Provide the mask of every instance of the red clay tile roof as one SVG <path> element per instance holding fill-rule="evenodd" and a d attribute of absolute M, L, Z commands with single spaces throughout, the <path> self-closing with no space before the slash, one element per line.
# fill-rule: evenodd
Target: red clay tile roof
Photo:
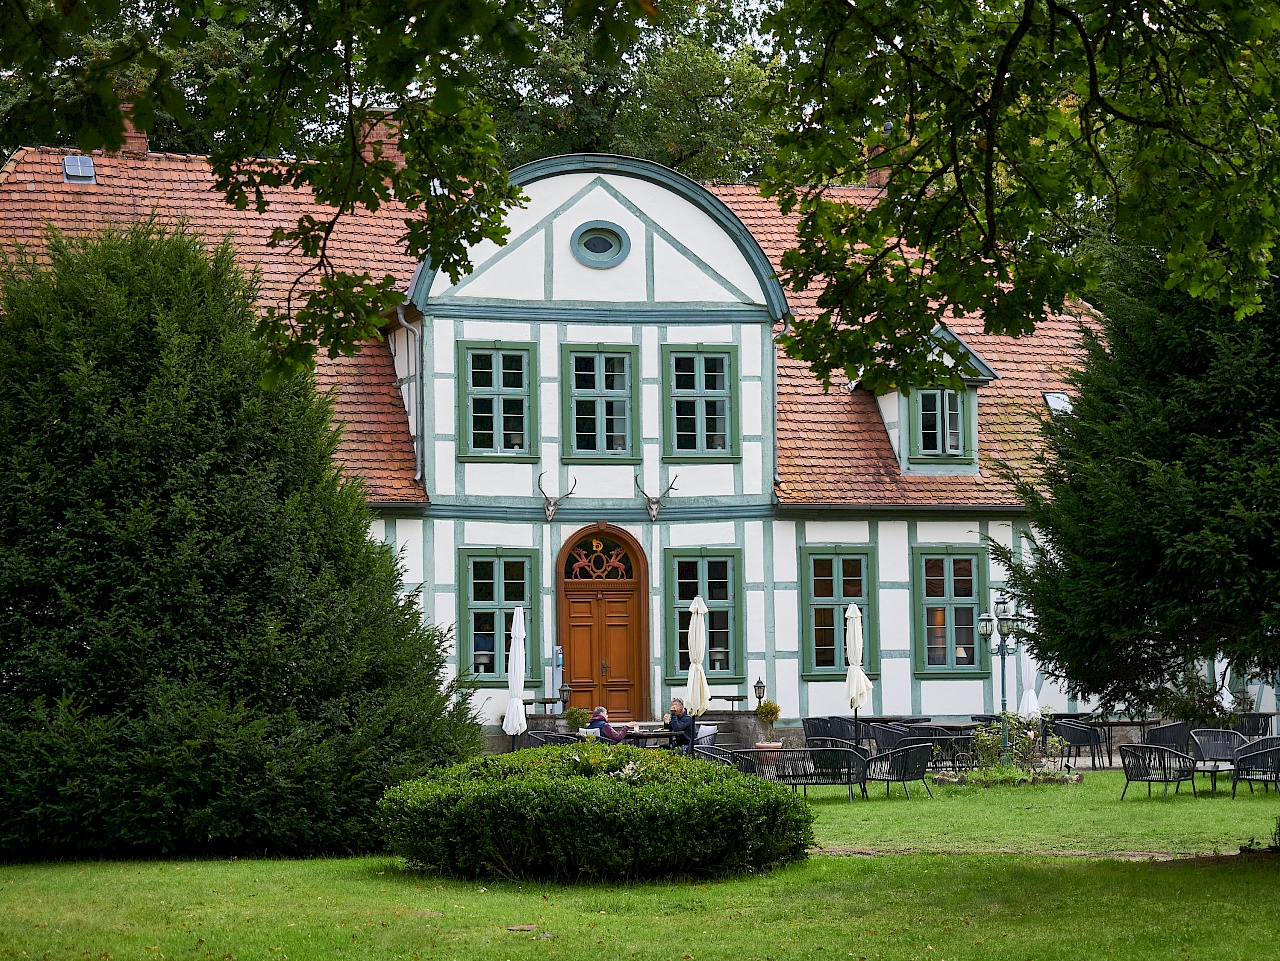
<path fill-rule="evenodd" d="M 778 498 L 783 505 L 889 507 L 1018 506 L 1010 487 L 993 474 L 992 459 L 1025 465 L 1035 453 L 1037 419 L 1045 414 L 1042 392 L 1062 389 L 1062 370 L 1075 360 L 1078 341 L 1075 318 L 1055 317 L 1032 336 L 1016 339 L 984 335 L 979 317 L 952 319 L 950 326 L 1001 375 L 979 391 L 979 476 L 902 475 L 874 398 L 864 390 L 824 392 L 802 363 L 778 354 Z M 234 210 L 212 191 L 213 178 L 204 157 L 149 154 L 94 155 L 98 185 L 64 184 L 60 162 L 67 150 L 24 147 L 0 171 L 0 243 L 20 242 L 37 247 L 46 220 L 68 233 L 85 233 L 109 222 L 126 223 L 152 214 L 168 224 L 183 218 L 213 241 L 229 234 L 246 262 L 261 269 L 263 304 L 281 304 L 303 261 L 267 244 L 273 227 L 292 225 L 303 211 L 318 211 L 306 193 L 285 189 L 274 192 L 267 214 Z M 317 381 L 333 391 L 336 415 L 345 428 L 338 455 L 345 467 L 364 478 L 373 502 L 426 502 L 423 486 L 416 481 L 413 445 L 387 345 L 371 342 L 354 357 L 318 360 Z M 363 211 L 343 219 L 329 249 L 339 268 L 392 273 L 405 287 L 415 266 L 400 246 L 404 211 L 388 204 L 375 216 Z M 795 216 L 785 216 L 752 185 L 713 185 L 709 188 L 744 221 L 775 266 L 794 238 Z M 816 310 L 814 292 L 787 295 L 792 312 L 801 317 Z M 869 188 L 846 188 L 841 192 L 856 202 L 871 202 L 879 191 Z"/>
<path fill-rule="evenodd" d="M 69 235 L 84 235 L 108 223 L 125 224 L 156 214 L 158 220 L 169 225 L 183 219 L 213 243 L 229 235 L 245 264 L 261 270 L 261 303 L 281 305 L 307 261 L 268 244 L 273 227 L 293 225 L 304 212 L 325 216 L 305 192 L 288 189 L 273 191 L 268 212 L 237 211 L 212 190 L 214 178 L 204 157 L 151 153 L 93 154 L 98 184 L 65 184 L 61 164 L 68 150 L 22 147 L 0 170 L 0 245 L 10 247 L 16 242 L 38 250 L 46 221 Z M 354 358 L 317 359 L 317 381 L 322 388 L 334 388 L 335 415 L 344 428 L 338 451 L 339 463 L 365 481 L 370 501 L 420 503 L 427 500 L 422 484 L 415 480 L 415 456 L 406 413 L 395 383 L 394 365 L 386 342 L 367 343 Z M 342 219 L 330 243 L 329 255 L 340 269 L 369 271 L 375 278 L 389 272 L 405 287 L 415 266 L 399 241 L 404 231 L 403 210 L 388 204 L 375 216 L 362 211 Z"/>
<path fill-rule="evenodd" d="M 778 499 L 784 506 L 831 505 L 868 507 L 1020 507 L 1009 485 L 994 474 L 992 461 L 999 460 L 1015 466 L 1030 465 L 1038 444 L 1037 420 L 1048 413 L 1042 392 L 1063 390 L 1063 371 L 1078 359 L 1078 319 L 1066 316 L 1052 318 L 1032 335 L 1016 339 L 984 334 L 982 319 L 976 315 L 950 319 L 947 325 L 1000 374 L 998 379 L 978 389 L 979 474 L 966 476 L 903 475 L 873 395 L 859 388 L 851 392 L 836 384 L 826 393 L 805 365 L 778 352 Z M 727 204 L 755 236 L 777 269 L 782 254 L 793 242 L 796 217 L 782 215 L 773 200 L 762 198 L 752 185 L 714 185 L 708 188 Z M 792 313 L 799 317 L 816 314 L 816 291 L 787 294 Z M 880 191 L 869 188 L 842 188 L 841 195 L 855 202 L 871 203 Z"/>

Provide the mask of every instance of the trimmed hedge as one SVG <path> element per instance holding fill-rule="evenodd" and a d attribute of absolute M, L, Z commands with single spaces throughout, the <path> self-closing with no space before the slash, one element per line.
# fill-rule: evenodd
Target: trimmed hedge
<path fill-rule="evenodd" d="M 449 875 L 580 881 L 649 879 L 676 876 L 715 876 L 761 870 L 805 857 L 813 839 L 813 815 L 806 801 L 785 788 L 720 765 L 660 751 L 587 743 L 546 747 L 481 758 L 444 768 L 388 790 L 379 804 L 388 847 L 414 867 Z"/>

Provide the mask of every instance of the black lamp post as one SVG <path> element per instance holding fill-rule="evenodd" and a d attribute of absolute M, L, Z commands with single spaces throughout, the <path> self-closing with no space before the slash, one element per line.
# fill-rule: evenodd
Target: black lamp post
<path fill-rule="evenodd" d="M 1007 713 L 1007 657 L 1018 652 L 1019 643 L 1013 634 L 1020 628 L 1020 618 L 1008 599 L 1003 597 L 996 602 L 996 616 L 986 612 L 979 617 L 978 632 L 988 643 L 995 636 L 989 652 L 1000 657 L 1001 672 L 1002 762 L 1008 763 L 1010 756 Z"/>
<path fill-rule="evenodd" d="M 562 712 L 567 710 L 572 692 L 571 687 L 566 683 L 562 683 L 558 691 L 560 699 L 563 705 Z"/>
<path fill-rule="evenodd" d="M 758 707 L 762 703 L 765 696 L 766 690 L 765 684 L 762 678 L 758 678 L 754 685 L 754 690 L 758 703 Z"/>

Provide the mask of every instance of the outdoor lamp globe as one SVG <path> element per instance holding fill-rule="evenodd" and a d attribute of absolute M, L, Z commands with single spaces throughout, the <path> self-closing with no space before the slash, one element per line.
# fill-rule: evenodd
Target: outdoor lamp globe
<path fill-rule="evenodd" d="M 995 618 L 989 613 L 983 613 L 978 620 L 978 630 L 980 635 L 985 639 L 989 639 L 995 631 Z"/>
<path fill-rule="evenodd" d="M 1011 636 L 1015 627 L 1015 612 L 1011 611 L 1011 605 L 1007 599 L 1003 598 L 997 602 L 996 608 L 999 630 L 1002 637 L 1007 637 Z"/>

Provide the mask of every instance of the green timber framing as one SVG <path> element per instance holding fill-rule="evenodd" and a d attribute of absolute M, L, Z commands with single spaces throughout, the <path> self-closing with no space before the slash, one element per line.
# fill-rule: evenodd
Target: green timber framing
<path fill-rule="evenodd" d="M 531 688 L 543 693 L 553 665 L 556 584 L 553 568 L 560 545 L 579 529 L 600 521 L 628 525 L 643 546 L 650 566 L 650 683 L 655 706 L 684 681 L 674 664 L 674 610 L 667 587 L 672 559 L 690 551 L 735 557 L 735 672 L 729 684 L 713 678 L 713 688 L 747 695 L 758 670 L 771 693 L 778 691 L 780 665 L 791 662 L 799 717 L 808 714 L 811 687 L 817 683 L 829 692 L 841 679 L 818 680 L 804 665 L 803 570 L 805 551 L 832 549 L 865 554 L 868 562 L 868 647 L 877 646 L 881 669 L 891 661 L 909 668 L 916 641 L 914 628 L 905 625 L 892 646 L 881 643 L 882 592 L 908 598 L 903 614 L 914 610 L 909 557 L 919 524 L 958 520 L 986 535 L 990 523 L 1012 532 L 1021 513 L 1013 508 L 972 506 L 853 508 L 837 505 L 779 505 L 770 482 L 776 463 L 776 375 L 772 326 L 787 313 L 785 298 L 758 243 L 722 202 L 689 180 L 625 158 L 575 157 L 538 162 L 513 174 L 523 184 L 560 173 L 624 174 L 673 188 L 719 222 L 758 272 L 766 304 L 659 303 L 649 276 L 646 302 L 609 305 L 552 298 L 551 266 L 545 266 L 542 290 L 519 302 L 452 295 L 429 297 L 435 274 L 423 268 L 411 284 L 410 299 L 423 312 L 420 367 L 428 381 L 421 394 L 461 402 L 457 379 L 462 374 L 459 344 L 475 340 L 535 346 L 540 374 L 531 402 L 540 410 L 538 439 L 528 458 L 560 473 L 552 495 L 571 490 L 577 460 L 566 449 L 569 393 L 561 377 L 572 349 L 633 352 L 634 427 L 643 429 L 635 451 L 657 476 L 645 475 L 645 488 L 655 495 L 687 466 L 671 462 L 666 362 L 673 350 L 733 351 L 733 396 L 733 492 L 724 496 L 672 497 L 663 504 L 657 523 L 650 521 L 641 497 L 567 497 L 548 523 L 541 498 L 467 493 L 464 462 L 456 459 L 452 478 L 437 477 L 437 459 L 461 442 L 458 411 L 436 423 L 436 405 L 423 403 L 423 475 L 432 503 L 410 511 L 422 524 L 419 569 L 433 571 L 421 586 L 424 615 L 449 624 L 463 617 L 460 552 L 496 546 L 536 552 L 541 560 L 540 652 L 529 652 L 543 670 Z M 880 535 L 886 529 L 907 554 L 893 580 L 881 580 Z M 764 483 L 755 489 L 745 484 L 742 445 L 759 443 Z M 894 692 L 895 708 L 921 713 L 921 678 L 910 670 L 909 689 Z M 807 536 L 808 521 L 859 524 L 858 537 Z M 631 239 L 652 251 L 653 233 L 643 211 L 631 210 L 646 223 L 645 236 Z M 872 710 L 884 713 L 885 683 L 874 685 Z M 994 700 L 990 673 L 981 679 L 984 712 Z M 396 543 L 396 519 L 387 511 L 383 536 Z M 691 541 L 688 526 L 716 529 L 715 535 Z M 660 425 L 655 438 L 649 424 L 656 395 Z M 552 213 L 521 234 L 546 228 Z M 993 571 L 987 588 L 1003 586 Z M 603 463 L 626 463 L 628 459 L 608 457 Z M 560 416 L 549 416 L 553 396 Z"/>
<path fill-rule="evenodd" d="M 1018 510 L 958 506 L 951 508 L 798 508 L 778 504 L 751 517 L 718 523 L 732 526 L 732 534 L 721 543 L 705 547 L 706 554 L 738 555 L 737 590 L 742 607 L 735 644 L 740 644 L 745 676 L 729 685 L 713 679 L 713 688 L 732 687 L 746 695 L 759 670 L 770 692 L 778 691 L 777 663 L 802 660 L 803 629 L 801 597 L 803 563 L 807 553 L 830 550 L 834 541 L 824 533 L 811 541 L 807 535 L 809 522 L 865 525 L 866 536 L 838 541 L 840 549 L 866 554 L 881 566 L 881 532 L 890 527 L 910 552 L 935 546 L 935 541 L 918 539 L 918 525 L 958 521 L 976 529 L 973 541 L 946 546 L 980 555 L 993 523 L 1011 532 L 1016 557 L 1022 554 L 1028 532 Z M 393 546 L 405 547 L 396 525 L 400 521 L 423 525 L 412 546 L 419 554 L 413 569 L 433 572 L 424 580 L 406 579 L 405 592 L 418 592 L 425 617 L 452 625 L 460 617 L 461 573 L 458 560 L 466 550 L 493 554 L 494 549 L 466 538 L 466 522 L 507 527 L 512 550 L 538 553 L 541 584 L 537 593 L 540 651 L 530 651 L 532 681 L 526 688 L 550 697 L 544 683 L 553 666 L 555 587 L 553 565 L 560 545 L 577 530 L 599 519 L 640 529 L 638 536 L 651 566 L 662 564 L 662 575 L 651 578 L 650 601 L 662 615 L 661 628 L 655 622 L 650 668 L 654 704 L 660 704 L 683 683 L 683 677 L 669 672 L 666 573 L 667 556 L 690 548 L 671 544 L 671 530 L 696 521 L 692 516 L 672 523 L 663 514 L 655 525 L 633 512 L 595 510 L 578 517 L 533 518 L 523 511 L 507 511 L 501 519 L 491 509 L 478 517 L 454 510 L 438 511 L 431 506 L 373 505 L 382 520 L 376 533 Z M 907 593 L 911 624 L 907 646 L 879 650 L 880 665 L 903 658 L 911 662 L 918 638 L 914 613 L 919 601 L 911 584 L 909 560 L 902 579 L 888 579 L 877 566 L 870 596 L 878 602 L 884 591 Z M 1010 694 L 1031 685 L 1039 692 L 1045 678 L 1024 676 L 1023 658 L 1010 665 Z M 910 671 L 909 713 L 925 712 L 920 681 L 947 680 Z M 809 714 L 810 683 L 833 684 L 833 680 L 816 682 L 804 677 L 799 663 L 798 718 Z M 778 596 L 795 594 L 794 629 L 778 622 Z M 992 711 L 998 699 L 992 670 L 978 679 L 983 686 L 983 713 Z M 881 679 L 874 684 L 870 713 L 885 713 L 885 685 Z M 994 569 L 986 580 L 987 597 L 1005 585 Z M 800 637 L 800 644 L 779 646 L 779 635 Z M 882 614 L 877 610 L 876 625 L 868 624 L 868 635 L 876 634 Z M 744 623 L 758 617 L 759 625 Z"/>

